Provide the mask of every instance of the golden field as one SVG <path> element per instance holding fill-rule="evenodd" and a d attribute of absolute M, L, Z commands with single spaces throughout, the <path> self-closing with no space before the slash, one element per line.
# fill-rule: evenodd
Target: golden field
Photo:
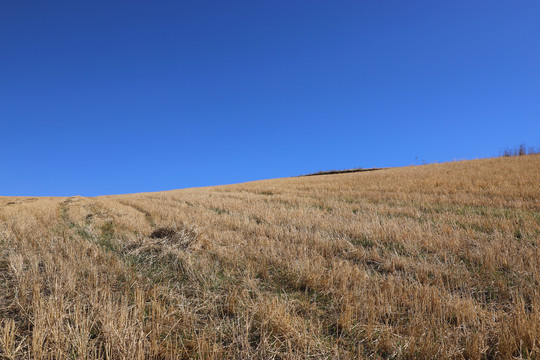
<path fill-rule="evenodd" d="M 528 155 L 341 174 L 277 179 L 225 186 L 117 196 L 53 198 L 0 197 L 0 358 L 107 359 L 247 359 L 368 358 L 477 359 L 540 358 L 540 155 Z"/>

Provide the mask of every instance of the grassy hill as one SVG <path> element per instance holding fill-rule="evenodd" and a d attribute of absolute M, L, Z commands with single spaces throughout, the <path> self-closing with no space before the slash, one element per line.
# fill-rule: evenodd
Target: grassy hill
<path fill-rule="evenodd" d="M 208 358 L 479 358 L 540 357 L 540 154 L 330 175 L 276 179 L 234 185 L 118 196 L 54 198 L 0 198 L 0 354 L 6 358 Z"/>

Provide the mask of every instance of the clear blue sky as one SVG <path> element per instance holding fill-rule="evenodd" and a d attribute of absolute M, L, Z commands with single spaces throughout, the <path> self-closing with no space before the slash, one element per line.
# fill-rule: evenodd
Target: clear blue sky
<path fill-rule="evenodd" d="M 540 146 L 540 1 L 432 1 L 6 1 L 0 3 L 0 195 L 92 195 L 140 192 L 222 184 L 296 175 L 321 170 L 360 167 L 404 166 L 417 163 L 492 156 L 523 142 L 533 146 Z"/>

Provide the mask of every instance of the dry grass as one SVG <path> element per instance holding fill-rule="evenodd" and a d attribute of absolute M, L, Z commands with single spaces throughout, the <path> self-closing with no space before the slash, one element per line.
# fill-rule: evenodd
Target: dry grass
<path fill-rule="evenodd" d="M 540 251 L 540 154 L 344 174 L 281 179 L 227 186 L 96 198 L 0 198 L 0 355 L 6 358 L 78 358 L 82 359 L 273 358 L 540 358 Z"/>

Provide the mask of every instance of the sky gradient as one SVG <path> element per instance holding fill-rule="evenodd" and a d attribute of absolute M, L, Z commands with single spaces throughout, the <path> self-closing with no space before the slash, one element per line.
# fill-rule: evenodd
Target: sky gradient
<path fill-rule="evenodd" d="M 119 194 L 224 184 L 296 175 L 323 170 L 362 167 L 386 167 L 496 156 L 506 147 L 521 145 L 540 146 L 540 1 L 428 1 L 65 1 L 2 1 L 0 16 L 0 195 L 54 196 Z"/>

